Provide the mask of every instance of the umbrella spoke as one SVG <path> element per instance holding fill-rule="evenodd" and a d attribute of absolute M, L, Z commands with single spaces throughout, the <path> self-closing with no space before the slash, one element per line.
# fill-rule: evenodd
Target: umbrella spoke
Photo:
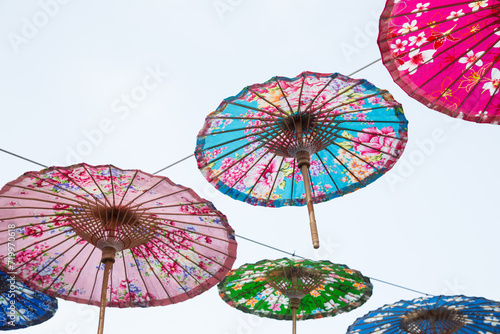
<path fill-rule="evenodd" d="M 92 256 L 94 252 L 98 248 L 93 247 L 92 248 L 89 255 L 88 256 L 85 260 L 83 264 L 80 268 L 80 270 L 77 275 L 68 291 L 66 295 L 61 297 L 62 298 L 66 300 L 72 291 L 79 279 L 83 271 L 84 273 L 84 269 Z M 84 248 L 89 244 L 87 244 L 82 248 Z"/>
<path fill-rule="evenodd" d="M 282 159 L 274 177 L 273 183 L 270 189 L 268 197 L 267 197 L 265 206 L 267 207 L 267 205 L 270 199 L 272 193 L 275 187 L 277 179 L 278 179 L 278 174 L 279 174 L 284 161 L 284 157 L 282 157 Z"/>

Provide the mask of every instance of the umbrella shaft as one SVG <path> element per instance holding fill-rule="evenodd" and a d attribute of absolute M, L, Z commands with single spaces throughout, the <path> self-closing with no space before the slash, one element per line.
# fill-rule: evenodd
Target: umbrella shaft
<path fill-rule="evenodd" d="M 99 321 L 98 330 L 98 334 L 103 334 L 104 319 L 106 302 L 106 298 L 108 282 L 109 274 L 111 270 L 113 264 L 113 260 L 106 260 L 104 263 L 105 265 L 103 277 L 102 289 L 101 293 L 100 308 Z"/>
<path fill-rule="evenodd" d="M 292 308 L 293 325 L 292 330 L 292 334 L 296 334 L 296 314 L 297 310 L 296 308 Z"/>
<path fill-rule="evenodd" d="M 302 165 L 300 168 L 303 178 L 304 185 L 308 210 L 310 223 L 311 234 L 314 248 L 319 248 L 319 240 L 317 228 L 312 200 L 311 188 L 309 178 L 309 169 L 307 165 Z"/>

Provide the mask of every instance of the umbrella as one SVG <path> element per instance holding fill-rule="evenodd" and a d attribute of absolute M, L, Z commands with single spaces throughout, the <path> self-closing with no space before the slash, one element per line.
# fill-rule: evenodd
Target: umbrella
<path fill-rule="evenodd" d="M 372 286 L 369 279 L 356 270 L 349 269 L 346 265 L 334 264 L 328 261 L 297 260 L 286 258 L 275 260 L 263 260 L 253 264 L 246 264 L 229 272 L 224 280 L 218 286 L 220 295 L 226 303 L 242 311 L 260 316 L 283 320 L 293 320 L 293 333 L 296 334 L 296 320 L 313 319 L 332 316 L 349 311 L 360 306 L 368 300 L 372 292 Z"/>
<path fill-rule="evenodd" d="M 19 329 L 39 324 L 51 318 L 57 310 L 58 306 L 57 299 L 33 290 L 24 284 L 15 280 L 15 278 L 3 272 L 0 272 L 0 331 Z"/>
<path fill-rule="evenodd" d="M 487 334 L 500 333 L 500 303 L 482 298 L 461 296 L 438 296 L 417 298 L 409 301 L 403 300 L 393 304 L 386 305 L 359 318 L 347 329 L 347 334 L 367 334 L 371 333 L 404 334 Z"/>
<path fill-rule="evenodd" d="M 50 295 L 77 302 L 101 306 L 98 332 L 103 332 L 105 306 L 127 307 L 167 305 L 183 301 L 205 291 L 223 279 L 235 260 L 236 248 L 234 232 L 228 224 L 225 216 L 215 209 L 211 203 L 201 198 L 191 189 L 175 184 L 166 177 L 155 176 L 136 170 L 121 170 L 111 165 L 95 166 L 79 164 L 68 167 L 53 167 L 37 172 L 29 172 L 9 183 L 0 190 L 0 240 L 7 240 L 7 233 L 15 234 L 14 270 L 23 282 Z M 0 260 L 0 267 L 6 267 L 10 260 L 4 255 Z"/>
<path fill-rule="evenodd" d="M 324 74 L 305 72 L 294 78 L 275 77 L 264 83 L 246 87 L 238 95 L 225 99 L 216 110 L 207 117 L 204 126 L 198 135 L 195 153 L 199 168 L 207 180 L 222 192 L 235 199 L 255 205 L 275 207 L 307 204 L 314 248 L 319 248 L 319 243 L 313 204 L 329 200 L 356 190 L 377 179 L 391 168 L 402 153 L 406 142 L 407 124 L 401 107 L 388 92 L 377 88 L 365 80 L 355 80 L 339 74 Z"/>
<path fill-rule="evenodd" d="M 500 74 L 500 40 L 499 23 L 500 3 L 496 0 L 484 1 L 438 0 L 428 2 L 419 0 L 388 0 L 380 19 L 380 31 L 378 41 L 383 61 L 394 80 L 407 94 L 429 107 L 453 117 L 462 118 L 467 121 L 498 124 L 500 120 L 500 96 L 499 92 Z"/>

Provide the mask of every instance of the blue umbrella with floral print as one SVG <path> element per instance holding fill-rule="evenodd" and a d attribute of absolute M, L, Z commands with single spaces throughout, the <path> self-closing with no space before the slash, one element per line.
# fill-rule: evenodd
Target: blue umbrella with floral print
<path fill-rule="evenodd" d="M 236 244 L 233 231 L 224 215 L 190 189 L 174 183 L 165 177 L 151 175 L 138 170 L 123 170 L 110 165 L 94 166 L 79 164 L 67 167 L 51 167 L 38 172 L 28 172 L 0 189 L 0 246 L 7 245 L 9 237 L 13 237 L 16 248 L 10 254 L 0 255 L 0 268 L 16 271 L 16 277 L 24 283 L 52 296 L 87 304 L 100 305 L 98 333 L 103 333 L 105 307 L 143 307 L 174 304 L 196 296 L 218 283 L 231 268 L 236 256 Z"/>
<path fill-rule="evenodd" d="M 255 205 L 270 207 L 290 206 L 307 204 L 314 248 L 320 247 L 314 214 L 313 203 L 323 202 L 359 189 L 374 181 L 390 169 L 403 152 L 407 138 L 407 123 L 400 104 L 385 90 L 381 90 L 365 80 L 357 80 L 338 74 L 325 74 L 305 72 L 295 78 L 275 77 L 264 83 L 246 87 L 237 95 L 226 99 L 206 119 L 204 126 L 198 135 L 195 153 L 200 171 L 217 189 L 235 199 Z"/>
<path fill-rule="evenodd" d="M 0 330 L 4 331 L 24 328 L 39 324 L 51 318 L 57 310 L 58 306 L 57 299 L 32 289 L 22 283 L 17 281 L 15 277 L 0 271 Z"/>
<path fill-rule="evenodd" d="M 393 304 L 386 305 L 359 318 L 347 329 L 347 334 L 450 334 L 489 334 L 500 333 L 500 303 L 482 298 L 459 295 L 455 296 L 446 296 L 423 297 L 408 301 L 403 300 Z"/>

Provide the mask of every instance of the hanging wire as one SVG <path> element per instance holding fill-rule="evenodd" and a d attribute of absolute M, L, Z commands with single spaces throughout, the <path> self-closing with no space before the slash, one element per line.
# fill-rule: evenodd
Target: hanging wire
<path fill-rule="evenodd" d="M 163 168 L 152 174 L 154 175 L 163 171 L 178 164 L 179 163 L 186 160 L 191 157 L 195 155 L 193 154 L 190 155 L 185 157 Z M 350 76 L 351 76 L 365 69 L 381 60 L 381 58 L 378 59 L 368 64 L 349 74 L 347 75 Z"/>
<path fill-rule="evenodd" d="M 256 241 L 252 239 L 248 238 L 235 234 L 236 237 L 240 238 L 259 245 L 272 249 L 276 251 L 302 259 L 307 259 L 301 256 L 294 253 L 291 253 L 275 247 Z M 431 294 L 426 293 L 399 285 L 382 280 L 367 276 L 365 276 L 372 280 L 396 287 L 410 291 L 425 295 L 432 296 Z M 39 163 L 35 161 L 13 153 L 0 148 L 0 152 L 1 151 L 24 160 L 46 168 L 49 167 Z M 195 155 L 192 154 L 188 156 L 152 174 L 156 174 L 181 162 Z"/>
<path fill-rule="evenodd" d="M 156 174 L 161 172 L 171 167 L 172 167 L 181 162 L 188 159 L 189 158 L 194 156 L 194 154 L 192 154 L 179 160 L 159 170 L 153 173 L 153 175 L 157 175 Z"/>
<path fill-rule="evenodd" d="M 299 258 L 303 259 L 307 259 L 306 258 L 301 256 L 294 253 L 291 253 L 283 250 L 263 243 L 235 234 L 236 237 L 243 239 L 262 246 L 275 250 L 279 252 Z M 430 296 L 434 296 L 434 295 L 423 292 L 413 289 L 396 284 L 382 280 L 371 277 L 364 275 L 365 276 L 372 280 L 399 288 L 417 293 L 424 295 Z"/>
<path fill-rule="evenodd" d="M 24 160 L 29 162 L 33 163 L 42 167 L 48 168 L 48 166 L 42 164 L 30 159 L 24 157 L 11 152 L 0 148 L 0 152 L 1 151 L 5 153 L 9 154 L 13 156 Z"/>
<path fill-rule="evenodd" d="M 380 58 L 370 63 L 355 71 L 347 75 L 349 76 L 349 77 L 365 69 L 381 60 L 383 58 Z"/>

